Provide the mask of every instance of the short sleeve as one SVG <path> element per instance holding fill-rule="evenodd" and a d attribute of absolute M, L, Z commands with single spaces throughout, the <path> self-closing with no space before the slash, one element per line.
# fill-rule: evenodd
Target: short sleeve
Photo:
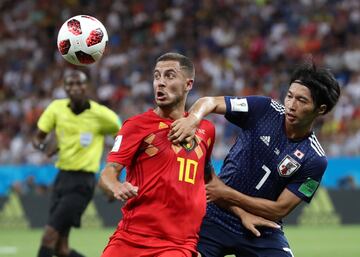
<path fill-rule="evenodd" d="M 104 106 L 101 107 L 103 107 L 102 110 L 101 120 L 102 128 L 101 130 L 102 134 L 106 135 L 108 134 L 112 135 L 116 135 L 120 128 L 122 123 L 120 117 L 114 112 L 108 108 Z"/>
<path fill-rule="evenodd" d="M 225 96 L 226 110 L 225 118 L 230 122 L 238 126 L 243 128 L 256 123 L 257 120 L 265 114 L 266 110 L 270 107 L 271 99 L 267 97 L 259 96 L 255 96 L 241 97 L 241 98 L 233 96 Z"/>
<path fill-rule="evenodd" d="M 56 111 L 55 113 L 56 107 L 56 103 L 54 102 L 52 102 L 45 110 L 41 115 L 38 121 L 37 125 L 40 130 L 46 133 L 47 133 L 51 132 L 54 128 L 56 124 Z"/>
<path fill-rule="evenodd" d="M 215 127 L 212 123 L 208 122 L 207 131 L 207 132 L 209 136 L 207 141 L 208 147 L 208 149 L 206 155 L 206 161 L 211 161 L 211 156 L 213 148 L 215 141 Z"/>
<path fill-rule="evenodd" d="M 299 170 L 294 176 L 291 182 L 287 185 L 287 189 L 296 195 L 304 201 L 309 203 L 317 190 L 327 166 L 327 161 L 326 157 L 322 157 L 312 161 L 302 170 Z"/>
<path fill-rule="evenodd" d="M 146 130 L 138 125 L 138 123 L 134 120 L 126 120 L 117 135 L 113 147 L 107 157 L 107 162 L 114 162 L 119 163 L 125 166 L 129 166 L 131 163 L 143 139 L 144 131 L 146 134 Z"/>

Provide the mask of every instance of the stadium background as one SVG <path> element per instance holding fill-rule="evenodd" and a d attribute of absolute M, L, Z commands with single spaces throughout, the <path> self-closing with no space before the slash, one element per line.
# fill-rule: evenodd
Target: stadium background
<path fill-rule="evenodd" d="M 188 99 L 188 105 L 202 95 L 236 95 L 265 94 L 282 102 L 291 70 L 310 53 L 317 64 L 328 67 L 334 72 L 342 87 L 342 95 L 336 108 L 316 125 L 316 133 L 331 161 L 322 183 L 322 187 L 311 205 L 299 207 L 287 220 L 289 224 L 298 224 L 289 228 L 289 237 L 296 256 L 359 256 L 360 223 L 360 156 L 360 3 L 356 0 L 337 1 L 333 0 L 268 1 L 204 0 L 197 1 L 175 0 L 82 1 L 78 0 L 56 1 L 2 0 L 0 7 L 0 256 L 34 256 L 40 240 L 40 229 L 46 217 L 48 193 L 56 171 L 52 165 L 54 159 L 48 159 L 31 147 L 31 140 L 39 115 L 52 99 L 64 97 L 61 78 L 64 71 L 73 67 L 62 59 L 56 48 L 57 31 L 65 20 L 77 14 L 90 14 L 103 22 L 109 33 L 109 42 L 105 55 L 99 63 L 84 69 L 91 77 L 93 98 L 115 110 L 124 119 L 153 107 L 152 86 L 152 69 L 155 58 L 165 52 L 176 51 L 190 56 L 196 64 L 196 76 L 195 85 Z M 108 204 L 98 191 L 95 199 L 88 209 L 84 218 L 85 229 L 75 232 L 74 240 L 88 251 L 89 256 L 98 256 L 119 217 L 119 206 Z M 217 137 L 214 154 L 215 166 L 219 166 L 236 134 L 236 128 L 218 116 L 210 116 L 216 125 Z M 109 138 L 107 148 L 112 144 Z"/>

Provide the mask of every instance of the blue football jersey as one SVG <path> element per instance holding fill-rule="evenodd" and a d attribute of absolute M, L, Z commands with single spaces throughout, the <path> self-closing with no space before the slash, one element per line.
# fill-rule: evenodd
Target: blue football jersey
<path fill-rule="evenodd" d="M 313 132 L 306 138 L 295 140 L 288 139 L 285 132 L 285 107 L 268 97 L 256 96 L 251 96 L 242 98 L 232 97 L 225 97 L 226 107 L 225 118 L 242 129 L 225 159 L 219 175 L 222 181 L 227 185 L 247 195 L 272 200 L 276 200 L 284 189 L 286 188 L 306 202 L 310 202 L 319 184 L 327 165 L 327 157 Z M 236 233 L 241 232 L 243 228 L 240 220 L 231 213 L 210 203 L 207 209 L 206 217 Z"/>

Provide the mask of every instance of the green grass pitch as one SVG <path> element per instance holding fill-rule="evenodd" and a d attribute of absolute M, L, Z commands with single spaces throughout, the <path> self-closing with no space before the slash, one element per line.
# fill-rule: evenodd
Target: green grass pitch
<path fill-rule="evenodd" d="M 315 226 L 310 227 L 304 226 L 293 226 L 286 228 L 285 232 L 288 238 L 295 257 L 349 257 L 360 256 L 360 225 L 355 226 Z M 31 257 L 36 255 L 39 244 L 42 230 L 16 229 L 1 229 L 0 231 L 0 257 Z M 71 245 L 76 249 L 83 253 L 88 257 L 99 257 L 102 250 L 106 244 L 109 236 L 113 233 L 113 229 L 105 229 L 85 228 L 73 230 L 71 237 Z"/>

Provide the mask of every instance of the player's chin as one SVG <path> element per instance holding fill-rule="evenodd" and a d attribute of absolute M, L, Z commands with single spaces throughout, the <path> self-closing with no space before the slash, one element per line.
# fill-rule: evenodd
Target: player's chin
<path fill-rule="evenodd" d="M 158 100 L 156 99 L 155 101 L 158 107 L 162 108 L 163 107 L 167 107 L 171 105 L 172 104 L 168 101 L 164 100 Z"/>
<path fill-rule="evenodd" d="M 294 125 L 298 123 L 298 120 L 295 118 L 297 117 L 286 115 L 286 122 L 289 124 Z"/>
<path fill-rule="evenodd" d="M 79 93 L 75 93 L 77 94 L 69 94 L 69 98 L 74 102 L 78 102 L 82 101 L 84 97 L 83 94 Z"/>

